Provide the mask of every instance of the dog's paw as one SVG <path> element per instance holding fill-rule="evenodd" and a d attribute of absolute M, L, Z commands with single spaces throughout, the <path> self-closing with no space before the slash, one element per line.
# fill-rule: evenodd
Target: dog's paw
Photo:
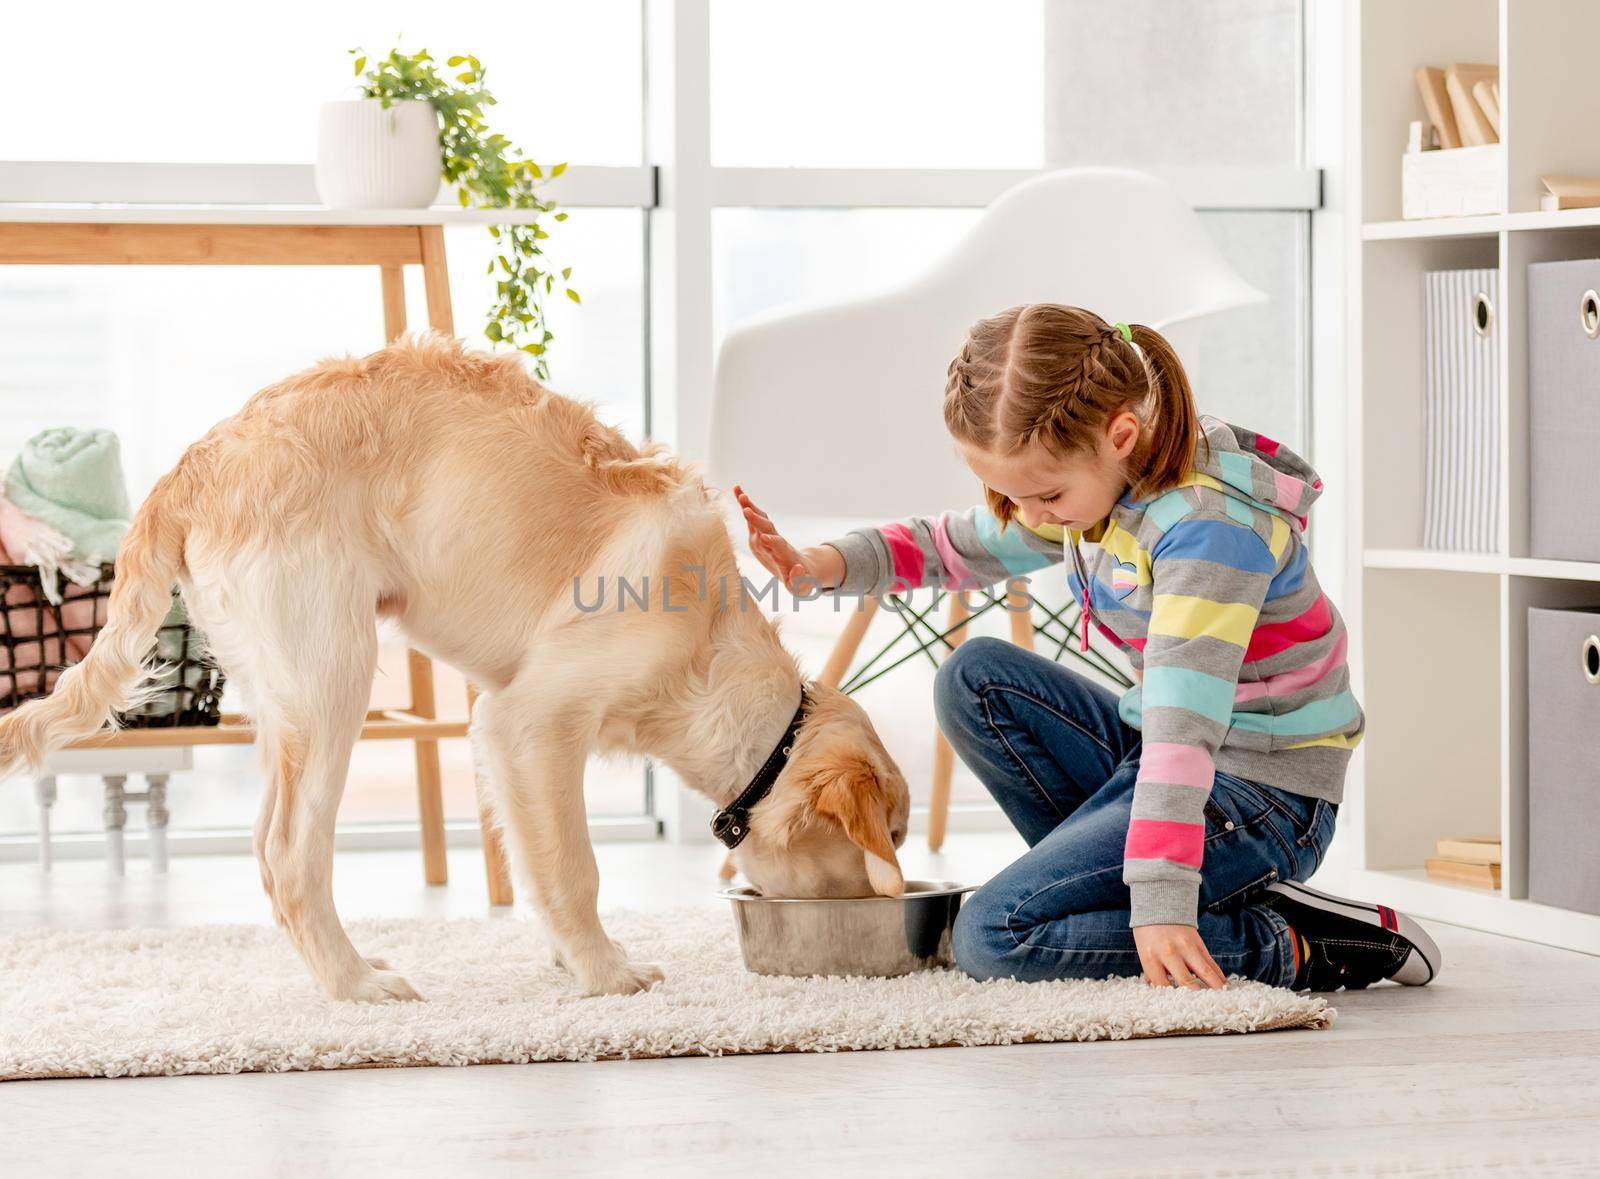
<path fill-rule="evenodd" d="M 614 958 L 585 970 L 573 972 L 586 995 L 595 996 L 607 994 L 626 995 L 649 989 L 664 979 L 663 971 L 655 964 L 635 963 L 619 955 Z"/>
<path fill-rule="evenodd" d="M 552 938 L 541 938 L 535 953 L 535 958 L 543 967 L 560 971 L 568 974 L 572 972 L 565 957 Z"/>
<path fill-rule="evenodd" d="M 390 965 L 388 961 L 382 958 L 369 956 L 364 959 L 375 971 L 390 971 Z"/>
<path fill-rule="evenodd" d="M 334 998 L 358 1002 L 377 1003 L 393 1001 L 420 1001 L 423 997 L 399 974 L 387 971 L 373 970 L 342 989 L 344 993 L 336 994 Z"/>

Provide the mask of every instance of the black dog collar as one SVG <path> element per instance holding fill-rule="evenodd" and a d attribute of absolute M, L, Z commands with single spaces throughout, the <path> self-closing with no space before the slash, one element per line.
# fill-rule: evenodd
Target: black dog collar
<path fill-rule="evenodd" d="M 750 826 L 750 812 L 768 793 L 785 766 L 804 717 L 806 706 L 810 698 L 807 689 L 802 684 L 800 705 L 778 744 L 743 791 L 732 803 L 718 811 L 713 817 L 710 824 L 713 835 L 730 850 L 737 847 L 748 833 Z"/>

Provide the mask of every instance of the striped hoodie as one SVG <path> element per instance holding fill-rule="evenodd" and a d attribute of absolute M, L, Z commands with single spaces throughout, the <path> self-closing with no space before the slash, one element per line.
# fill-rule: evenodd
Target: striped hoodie
<path fill-rule="evenodd" d="M 1302 539 L 1308 512 L 1324 485 L 1305 461 L 1275 441 L 1209 416 L 1201 419 L 1209 447 L 1197 450 L 1195 473 L 1181 486 L 1142 501 L 1125 494 L 1107 519 L 1082 533 L 1051 524 L 1030 530 L 1017 518 L 1003 530 L 986 506 L 853 531 L 831 544 L 845 557 L 845 576 L 835 592 L 875 595 L 935 584 L 949 590 L 987 586 L 1071 558 L 1071 590 L 1080 602 L 1087 584 L 1091 623 L 1142 672 L 1142 682 L 1120 698 L 1120 717 L 1142 733 L 1142 750 L 1125 850 L 1124 878 L 1132 893 L 1132 924 L 1196 924 L 1205 807 L 1216 769 L 1299 794 L 1340 802 L 1347 763 L 1364 730 L 1364 715 L 1350 690 L 1344 621 L 1318 584 Z"/>

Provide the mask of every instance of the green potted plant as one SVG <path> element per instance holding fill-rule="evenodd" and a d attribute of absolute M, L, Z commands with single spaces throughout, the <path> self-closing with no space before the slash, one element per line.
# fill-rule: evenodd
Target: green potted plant
<path fill-rule="evenodd" d="M 570 283 L 571 267 L 556 270 L 544 256 L 543 244 L 549 235 L 540 220 L 565 221 L 567 214 L 538 192 L 542 183 L 565 172 L 565 163 L 544 169 L 489 126 L 485 111 L 497 101 L 484 85 L 485 68 L 474 55 L 450 56 L 445 74 L 426 49 L 408 55 L 395 48 L 372 64 L 360 48 L 350 50 L 362 97 L 324 105 L 319 133 L 317 184 L 323 201 L 333 207 L 417 207 L 432 204 L 441 179 L 454 188 L 462 207 L 528 210 L 534 215 L 524 222 L 487 227 L 499 247 L 488 273 L 497 273 L 496 298 L 486 316 L 484 334 L 491 343 L 517 348 L 533 356 L 538 377 L 548 379 L 548 349 L 553 336 L 546 324 L 544 300 L 559 286 L 567 299 L 582 302 Z"/>

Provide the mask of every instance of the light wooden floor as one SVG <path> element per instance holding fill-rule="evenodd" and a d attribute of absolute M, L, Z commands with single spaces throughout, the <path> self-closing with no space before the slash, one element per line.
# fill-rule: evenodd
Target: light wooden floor
<path fill-rule="evenodd" d="M 788 1176 L 847 1175 L 1278 1174 L 1600 1174 L 1600 960 L 1442 926 L 1435 928 L 1449 963 L 1441 982 L 1421 992 L 1388 986 L 1338 999 L 1341 1016 L 1331 1031 L 1197 1039 L 849 1054 L 214 1077 L 29 1082 L 0 1085 L 0 1175 L 364 1174 L 462 1176 L 493 1173 Z M 90 927 L 268 919 L 252 863 L 243 857 L 179 858 L 164 881 L 136 862 L 125 882 L 110 882 L 96 862 L 67 862 L 46 880 L 30 865 L 0 865 L 0 929 L 49 925 Z M 475 854 L 453 853 L 451 887 L 427 890 L 412 853 L 349 853 L 338 863 L 337 892 L 344 915 L 481 914 L 485 895 Z M 714 902 L 714 849 L 602 844 L 603 906 Z M 907 866 L 915 875 L 981 879 L 1021 847 L 1012 837 L 959 835 L 937 860 L 908 848 Z"/>

